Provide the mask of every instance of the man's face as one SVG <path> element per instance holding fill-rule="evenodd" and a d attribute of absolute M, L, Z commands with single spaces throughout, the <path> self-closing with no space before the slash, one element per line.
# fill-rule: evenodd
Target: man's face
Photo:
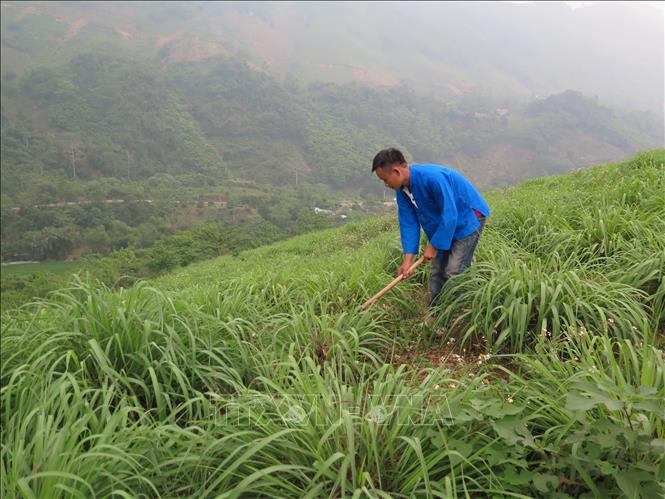
<path fill-rule="evenodd" d="M 396 164 L 394 165 L 386 166 L 378 168 L 374 171 L 379 179 L 383 181 L 384 185 L 388 188 L 395 189 L 399 189 L 403 184 L 404 174 L 402 166 Z"/>

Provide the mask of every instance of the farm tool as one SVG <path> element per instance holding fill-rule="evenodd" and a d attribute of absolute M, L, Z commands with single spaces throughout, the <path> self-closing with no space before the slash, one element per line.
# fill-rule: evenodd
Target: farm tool
<path fill-rule="evenodd" d="M 359 306 L 358 311 L 360 313 L 364 311 L 376 301 L 380 298 L 400 282 L 404 280 L 404 276 L 405 275 L 401 274 L 387 285 L 381 290 L 374 295 L 361 305 Z M 424 256 L 423 256 L 412 264 L 409 270 L 411 272 L 417 268 L 424 260 Z"/>

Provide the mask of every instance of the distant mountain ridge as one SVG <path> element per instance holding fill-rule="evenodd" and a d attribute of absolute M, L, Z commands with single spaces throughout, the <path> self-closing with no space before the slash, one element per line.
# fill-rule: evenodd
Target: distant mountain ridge
<path fill-rule="evenodd" d="M 230 177 L 279 187 L 301 182 L 380 195 L 381 187 L 368 171 L 374 153 L 387 145 L 399 145 L 414 160 L 440 162 L 460 169 L 482 188 L 510 184 L 529 177 L 566 172 L 582 161 L 590 163 L 625 157 L 639 150 L 662 146 L 662 125 L 649 113 L 614 111 L 577 92 L 569 91 L 523 106 L 496 109 L 491 102 L 470 103 L 464 108 L 424 96 L 406 87 L 373 88 L 354 84 L 320 84 L 305 86 L 277 80 L 238 61 L 222 57 L 171 65 L 166 69 L 156 63 L 92 54 L 77 56 L 66 64 L 40 67 L 20 76 L 2 75 L 2 195 L 6 203 L 31 202 L 35 204 L 77 200 L 29 193 L 49 175 L 80 182 L 107 177 L 143 182 L 156 175 L 201 175 L 214 183 Z"/>
<path fill-rule="evenodd" d="M 293 76 L 303 81 L 356 82 L 380 86 L 404 84 L 450 98 L 479 94 L 525 100 L 539 98 L 571 88 L 593 95 L 612 105 L 661 112 L 664 104 L 663 45 L 663 12 L 639 2 L 599 2 L 573 11 L 561 2 L 537 2 L 519 5 L 506 2 L 379 3 L 367 2 L 322 3 L 318 2 L 130 2 L 2 2 L 2 70 L 18 72 L 44 63 L 65 60 L 88 51 L 153 59 L 165 63 L 202 60 L 214 56 L 238 56 L 253 67 L 281 77 Z"/>

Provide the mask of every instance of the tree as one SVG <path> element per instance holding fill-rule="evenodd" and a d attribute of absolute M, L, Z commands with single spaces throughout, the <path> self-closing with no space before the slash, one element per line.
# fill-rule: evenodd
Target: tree
<path fill-rule="evenodd" d="M 99 253 L 106 253 L 111 247 L 111 239 L 103 226 L 97 226 L 86 233 L 84 240 L 85 244 L 93 251 Z"/>

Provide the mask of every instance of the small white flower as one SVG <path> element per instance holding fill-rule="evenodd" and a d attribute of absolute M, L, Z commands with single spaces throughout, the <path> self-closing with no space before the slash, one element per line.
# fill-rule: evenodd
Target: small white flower
<path fill-rule="evenodd" d="M 438 383 L 437 385 L 435 385 L 434 389 L 437 390 L 439 390 L 440 386 Z"/>
<path fill-rule="evenodd" d="M 513 403 L 513 398 L 510 394 L 507 399 L 507 402 L 511 404 Z"/>

